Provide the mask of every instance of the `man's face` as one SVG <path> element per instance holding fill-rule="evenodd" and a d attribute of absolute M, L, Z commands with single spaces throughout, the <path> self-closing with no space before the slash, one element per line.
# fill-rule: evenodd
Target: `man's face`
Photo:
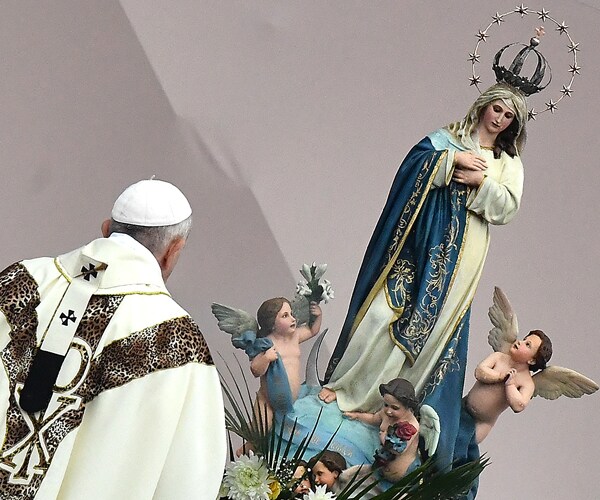
<path fill-rule="evenodd" d="M 318 461 L 315 465 L 312 470 L 314 481 L 317 485 L 326 485 L 328 490 L 330 490 L 334 484 L 338 476 L 338 473 L 330 471 L 322 462 Z"/>

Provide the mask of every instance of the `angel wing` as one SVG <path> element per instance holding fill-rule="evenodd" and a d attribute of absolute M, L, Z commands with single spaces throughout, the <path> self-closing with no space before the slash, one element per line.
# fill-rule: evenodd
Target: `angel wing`
<path fill-rule="evenodd" d="M 296 293 L 293 298 L 291 302 L 292 314 L 296 320 L 298 326 L 309 323 L 310 318 L 310 314 L 309 309 L 310 305 L 309 302 L 305 296 L 300 294 Z"/>
<path fill-rule="evenodd" d="M 518 335 L 518 326 L 517 317 L 508 299 L 504 293 L 499 287 L 494 287 L 493 304 L 488 311 L 488 315 L 494 327 L 490 331 L 488 335 L 488 342 L 495 352 L 499 352 L 508 353 L 512 344 L 514 343 Z"/>
<path fill-rule="evenodd" d="M 538 395 L 546 399 L 554 400 L 563 395 L 572 398 L 578 398 L 586 394 L 591 394 L 597 391 L 600 387 L 594 381 L 575 371 L 567 368 L 556 366 L 550 366 L 545 369 L 535 374 L 533 378 L 535 385 L 534 397 Z"/>
<path fill-rule="evenodd" d="M 435 410 L 430 405 L 422 405 L 420 409 L 419 430 L 419 434 L 424 438 L 425 444 L 425 448 L 430 456 L 434 454 L 437 448 L 438 443 L 441 430 L 439 417 Z"/>
<path fill-rule="evenodd" d="M 237 337 L 249 330 L 256 332 L 258 331 L 258 324 L 255 318 L 245 311 L 217 303 L 213 303 L 211 306 L 212 313 L 217 318 L 219 329 L 230 334 L 234 337 Z"/>

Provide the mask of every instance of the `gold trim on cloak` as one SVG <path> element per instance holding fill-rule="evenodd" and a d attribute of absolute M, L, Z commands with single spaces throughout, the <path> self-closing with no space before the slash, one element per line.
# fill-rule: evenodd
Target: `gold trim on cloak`
<path fill-rule="evenodd" d="M 382 287 L 404 244 L 426 198 L 426 195 L 421 197 L 420 203 L 408 224 L 402 239 L 392 257 L 388 262 L 363 303 L 356 316 L 350 332 L 349 339 L 351 339 L 361 321 L 362 321 L 369 307 L 377 294 Z M 428 193 L 439 168 L 442 162 L 446 160 L 447 151 L 444 151 L 440 156 L 434 167 L 434 171 L 430 176 L 426 189 L 426 193 Z"/>

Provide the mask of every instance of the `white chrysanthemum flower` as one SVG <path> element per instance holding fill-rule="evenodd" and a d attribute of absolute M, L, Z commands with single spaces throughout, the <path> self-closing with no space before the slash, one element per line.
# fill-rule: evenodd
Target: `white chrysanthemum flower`
<path fill-rule="evenodd" d="M 254 455 L 248 456 L 243 455 L 234 462 L 229 464 L 226 469 L 223 483 L 229 489 L 228 496 L 231 500 L 268 500 L 271 492 L 269 485 L 269 472 L 267 467 L 262 459 Z"/>
<path fill-rule="evenodd" d="M 336 496 L 332 493 L 326 491 L 326 486 L 324 485 L 316 486 L 316 490 L 304 495 L 303 500 L 335 500 Z"/>

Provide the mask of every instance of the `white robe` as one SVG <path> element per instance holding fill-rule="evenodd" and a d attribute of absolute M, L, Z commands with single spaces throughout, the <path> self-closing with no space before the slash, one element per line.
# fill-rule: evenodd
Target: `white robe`
<path fill-rule="evenodd" d="M 86 256 L 109 264 L 93 299 L 107 306 L 104 311 L 89 312 L 92 300 L 85 313 L 89 314 L 88 331 L 105 320 L 107 326 L 91 340 L 78 329 L 60 371 L 51 401 L 44 414 L 27 415 L 15 404 L 16 380 L 23 382 L 23 374 L 5 364 L 0 376 L 0 431 L 4 439 L 0 457 L 0 498 L 27 498 L 73 500 L 215 499 L 220 485 L 226 456 L 226 441 L 222 397 L 218 375 L 199 329 L 187 314 L 170 296 L 164 285 L 159 266 L 150 252 L 129 237 L 119 236 L 95 240 L 84 247 L 56 259 L 44 258 L 25 261 L 7 268 L 0 277 L 0 348 L 3 356 L 18 356 L 16 332 L 23 327 L 25 349 L 40 345 L 47 325 L 72 277 L 79 272 L 80 262 Z M 16 313 L 12 308 L 12 296 L 22 292 L 40 299 L 30 327 L 16 325 L 25 312 Z M 28 284 L 29 291 L 23 286 L 10 288 L 15 281 Z M 18 270 L 17 277 L 11 281 L 5 274 Z M 23 422 L 31 431 L 23 434 Z M 103 318 L 109 309 L 113 317 Z"/>

